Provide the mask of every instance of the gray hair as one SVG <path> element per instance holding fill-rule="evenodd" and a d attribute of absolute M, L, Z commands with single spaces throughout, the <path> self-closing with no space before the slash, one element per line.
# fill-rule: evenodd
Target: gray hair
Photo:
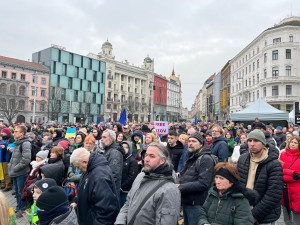
<path fill-rule="evenodd" d="M 116 140 L 116 134 L 113 130 L 109 129 L 106 129 L 103 133 L 107 132 L 108 133 L 110 138 L 113 138 L 113 142 L 117 141 Z"/>
<path fill-rule="evenodd" d="M 74 150 L 70 158 L 70 163 L 73 164 L 75 162 L 80 163 L 78 162 L 83 162 L 81 161 L 90 157 L 90 153 L 87 149 L 83 148 L 79 148 L 75 150 Z"/>
<path fill-rule="evenodd" d="M 160 158 L 165 158 L 166 160 L 166 162 L 164 162 L 170 166 L 172 164 L 171 161 L 169 154 L 169 152 L 165 146 L 163 144 L 155 142 L 153 142 L 147 147 L 149 148 L 150 146 L 155 147 L 159 150 L 159 154 Z"/>
<path fill-rule="evenodd" d="M 26 135 L 30 138 L 35 139 L 36 137 L 36 135 L 32 132 L 27 132 L 27 134 Z"/>

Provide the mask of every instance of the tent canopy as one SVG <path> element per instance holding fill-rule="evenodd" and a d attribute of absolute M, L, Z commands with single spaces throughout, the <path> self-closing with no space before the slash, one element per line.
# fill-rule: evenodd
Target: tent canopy
<path fill-rule="evenodd" d="M 275 108 L 260 98 L 256 100 L 256 101 L 246 108 L 238 112 L 232 113 L 231 114 L 231 120 L 234 121 L 252 121 L 256 119 L 254 118 L 260 118 L 258 119 L 264 121 L 277 120 L 283 120 L 288 121 L 289 119 L 289 113 L 287 112 L 282 111 Z"/>

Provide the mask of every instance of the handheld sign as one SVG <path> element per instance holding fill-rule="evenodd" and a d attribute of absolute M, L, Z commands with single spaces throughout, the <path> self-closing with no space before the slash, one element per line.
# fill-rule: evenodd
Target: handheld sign
<path fill-rule="evenodd" d="M 162 134 L 168 134 L 168 122 L 166 121 L 154 121 L 154 126 L 157 133 Z"/>

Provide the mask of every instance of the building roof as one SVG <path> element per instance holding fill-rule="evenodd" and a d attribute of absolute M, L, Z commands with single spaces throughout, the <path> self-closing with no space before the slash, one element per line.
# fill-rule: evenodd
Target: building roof
<path fill-rule="evenodd" d="M 152 59 L 148 56 L 143 60 L 147 63 L 152 63 Z"/>
<path fill-rule="evenodd" d="M 48 70 L 48 68 L 40 64 L 32 62 L 21 60 L 13 58 L 6 57 L 4 56 L 0 56 L 0 61 L 14 64 L 26 66 L 30 67 L 37 68 L 44 70 Z"/>
<path fill-rule="evenodd" d="M 112 45 L 108 40 L 107 38 L 107 41 L 105 43 L 104 42 L 102 46 L 108 46 L 112 47 Z"/>

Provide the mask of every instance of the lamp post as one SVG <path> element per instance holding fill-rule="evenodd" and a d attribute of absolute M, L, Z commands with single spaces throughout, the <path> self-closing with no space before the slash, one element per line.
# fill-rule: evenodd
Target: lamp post
<path fill-rule="evenodd" d="M 34 74 L 35 80 L 34 78 L 35 84 L 34 98 L 33 111 L 33 124 L 35 122 L 35 118 L 36 114 L 35 116 L 36 112 L 36 103 L 37 89 L 37 72 L 35 72 Z"/>

